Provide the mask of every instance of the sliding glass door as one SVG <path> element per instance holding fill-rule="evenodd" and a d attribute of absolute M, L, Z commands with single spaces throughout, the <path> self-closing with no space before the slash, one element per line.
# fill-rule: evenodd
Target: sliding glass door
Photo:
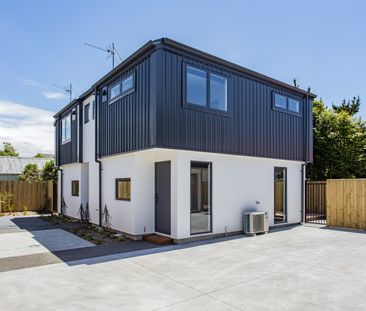
<path fill-rule="evenodd" d="M 274 170 L 274 224 L 281 223 L 285 223 L 287 220 L 287 173 L 286 168 L 280 167 L 275 167 Z"/>
<path fill-rule="evenodd" d="M 191 162 L 191 181 L 190 179 L 191 187 L 191 209 L 190 218 L 191 234 L 207 233 L 212 231 L 212 221 L 211 190 L 211 163 L 203 162 Z"/>

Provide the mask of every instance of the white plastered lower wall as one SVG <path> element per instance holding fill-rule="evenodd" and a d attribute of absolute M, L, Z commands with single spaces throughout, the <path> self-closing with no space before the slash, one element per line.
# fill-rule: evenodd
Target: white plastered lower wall
<path fill-rule="evenodd" d="M 250 157 L 188 151 L 161 149 L 152 149 L 103 159 L 103 183 L 102 195 L 103 207 L 105 203 L 111 216 L 110 222 L 113 228 L 135 235 L 145 234 L 154 232 L 155 217 L 154 212 L 155 162 L 171 160 L 171 236 L 177 239 L 190 238 L 190 169 L 191 161 L 212 162 L 212 234 L 243 230 L 242 215 L 245 210 L 255 210 L 268 212 L 270 225 L 273 225 L 274 209 L 274 167 L 287 167 L 287 223 L 297 223 L 301 221 L 301 168 L 302 162 Z M 115 178 L 131 178 L 131 201 L 120 201 L 115 199 Z"/>

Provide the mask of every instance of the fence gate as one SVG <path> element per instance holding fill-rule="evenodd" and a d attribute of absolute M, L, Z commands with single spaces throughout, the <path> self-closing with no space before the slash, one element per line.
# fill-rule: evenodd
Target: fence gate
<path fill-rule="evenodd" d="M 326 224 L 326 181 L 307 181 L 306 186 L 305 221 L 311 223 Z"/>

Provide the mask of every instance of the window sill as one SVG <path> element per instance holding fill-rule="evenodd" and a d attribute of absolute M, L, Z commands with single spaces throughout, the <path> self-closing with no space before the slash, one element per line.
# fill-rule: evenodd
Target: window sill
<path fill-rule="evenodd" d="M 183 108 L 187 109 L 192 110 L 203 112 L 210 114 L 212 114 L 219 115 L 224 117 L 231 118 L 232 116 L 231 112 L 229 111 L 225 111 L 211 108 L 205 107 L 207 106 L 202 106 L 189 103 L 184 103 L 183 106 Z"/>

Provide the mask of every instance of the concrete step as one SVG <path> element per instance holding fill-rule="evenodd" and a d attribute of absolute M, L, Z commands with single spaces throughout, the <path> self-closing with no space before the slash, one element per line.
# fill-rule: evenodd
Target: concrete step
<path fill-rule="evenodd" d="M 173 239 L 169 237 L 164 236 L 156 234 L 152 234 L 154 235 L 145 236 L 144 239 L 145 240 L 152 243 L 160 245 L 166 245 L 171 244 L 173 243 Z"/>

